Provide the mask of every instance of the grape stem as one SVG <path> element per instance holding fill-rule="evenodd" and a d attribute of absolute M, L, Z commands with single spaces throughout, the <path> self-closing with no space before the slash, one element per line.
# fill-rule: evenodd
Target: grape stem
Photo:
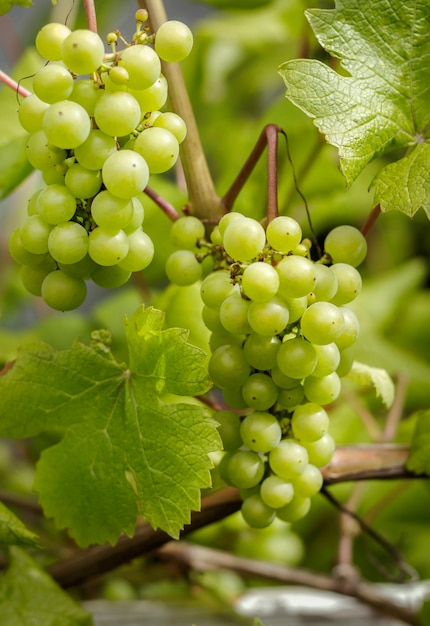
<path fill-rule="evenodd" d="M 83 0 L 84 9 L 86 18 L 86 22 L 89 30 L 98 33 L 97 25 L 97 21 L 95 5 L 94 0 Z"/>
<path fill-rule="evenodd" d="M 14 90 L 17 94 L 23 97 L 27 97 L 27 96 L 31 95 L 31 92 L 24 88 L 7 74 L 0 69 L 0 81 L 10 88 Z"/>
<path fill-rule="evenodd" d="M 195 215 L 203 221 L 216 222 L 223 213 L 223 208 L 220 199 L 215 190 L 213 182 L 202 146 L 194 114 L 185 84 L 181 68 L 178 63 L 169 63 L 162 61 L 162 71 L 167 81 L 169 88 L 169 99 L 172 110 L 184 119 L 187 129 L 187 136 L 181 145 L 181 160 L 189 196 L 189 204 L 184 208 L 185 212 Z M 160 25 L 166 21 L 167 17 L 162 0 L 138 0 L 139 7 L 147 9 L 152 30 L 156 32 Z"/>
<path fill-rule="evenodd" d="M 153 200 L 172 221 L 175 221 L 181 217 L 181 215 L 172 204 L 171 204 L 163 197 L 151 188 L 147 186 L 144 190 L 144 193 Z"/>
<path fill-rule="evenodd" d="M 373 226 L 377 219 L 381 213 L 381 209 L 380 204 L 377 204 L 372 210 L 367 219 L 365 223 L 361 229 L 362 234 L 366 237 L 369 232 Z"/>

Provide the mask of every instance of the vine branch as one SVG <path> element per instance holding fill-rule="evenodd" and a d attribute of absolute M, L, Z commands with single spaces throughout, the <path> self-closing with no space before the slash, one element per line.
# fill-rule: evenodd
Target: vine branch
<path fill-rule="evenodd" d="M 19 95 L 25 98 L 31 94 L 31 92 L 24 88 L 7 74 L 0 69 L 0 81 L 17 93 Z"/>

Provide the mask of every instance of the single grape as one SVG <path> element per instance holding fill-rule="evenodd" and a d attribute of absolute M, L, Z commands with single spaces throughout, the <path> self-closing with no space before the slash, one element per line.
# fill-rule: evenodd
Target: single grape
<path fill-rule="evenodd" d="M 166 261 L 165 269 L 168 279 L 174 284 L 182 286 L 192 285 L 202 277 L 202 267 L 192 251 L 188 250 L 178 250 L 170 254 Z"/>
<path fill-rule="evenodd" d="M 275 336 L 264 336 L 253 333 L 247 337 L 243 347 L 244 354 L 249 364 L 256 369 L 265 371 L 270 370 L 276 365 L 276 356 L 281 343 L 280 339 Z"/>
<path fill-rule="evenodd" d="M 367 242 L 363 234 L 355 227 L 348 225 L 341 225 L 331 230 L 326 237 L 324 243 L 324 251 L 331 256 L 333 263 L 346 263 L 354 267 L 356 267 L 362 263 L 366 256 L 367 252 Z"/>
<path fill-rule="evenodd" d="M 321 438 L 313 442 L 303 442 L 303 445 L 308 452 L 309 458 L 309 463 L 310 463 L 318 467 L 322 467 L 328 464 L 332 458 L 335 450 L 335 443 L 333 438 L 327 431 Z"/>
<path fill-rule="evenodd" d="M 119 67 L 126 69 L 129 75 L 128 86 L 133 89 L 142 90 L 151 87 L 160 76 L 161 68 L 161 64 L 156 52 L 147 45 L 132 45 L 121 51 L 118 63 Z"/>
<path fill-rule="evenodd" d="M 217 333 L 219 334 L 224 333 L 225 330 L 220 321 L 219 312 L 204 305 L 202 309 L 202 319 L 206 327 L 213 333 Z"/>
<path fill-rule="evenodd" d="M 180 116 L 173 112 L 164 112 L 156 118 L 154 122 L 154 126 L 163 128 L 171 132 L 176 138 L 179 144 L 183 142 L 187 134 L 187 128 L 184 120 Z"/>
<path fill-rule="evenodd" d="M 56 261 L 66 264 L 72 264 L 77 262 L 84 258 L 88 251 L 88 234 L 84 227 L 75 222 L 67 221 L 56 226 L 51 230 L 48 239 L 48 248 L 51 255 Z"/>
<path fill-rule="evenodd" d="M 193 46 L 193 36 L 191 31 L 187 25 L 180 21 L 176 20 L 168 20 L 160 25 L 156 33 L 154 46 L 156 52 L 162 60 L 170 62 L 180 62 L 188 56 Z"/>
<path fill-rule="evenodd" d="M 276 335 L 283 331 L 287 325 L 289 320 L 289 312 L 283 300 L 276 296 L 266 302 L 251 302 L 248 312 L 248 321 L 253 331 L 258 334 L 265 336 L 271 336 Z"/>
<path fill-rule="evenodd" d="M 179 249 L 183 249 L 194 250 L 198 240 L 204 237 L 205 233 L 205 228 L 203 223 L 197 218 L 193 216 L 182 216 L 173 223 L 170 232 L 170 238 L 174 246 Z"/>
<path fill-rule="evenodd" d="M 226 298 L 239 290 L 238 286 L 233 284 L 231 278 L 230 273 L 226 270 L 222 270 L 213 272 L 204 278 L 201 287 L 201 297 L 205 305 L 214 310 L 219 310 L 222 303 Z"/>
<path fill-rule="evenodd" d="M 328 431 L 329 425 L 329 418 L 327 412 L 318 404 L 312 402 L 308 402 L 295 407 L 291 421 L 291 425 L 295 438 L 301 442 L 315 441 L 319 439 Z"/>
<path fill-rule="evenodd" d="M 290 481 L 286 481 L 275 475 L 271 475 L 264 479 L 261 484 L 260 492 L 260 496 L 267 506 L 277 509 L 283 507 L 291 501 L 294 495 L 294 489 L 293 485 Z"/>
<path fill-rule="evenodd" d="M 233 452 L 227 463 L 227 472 L 231 483 L 237 487 L 248 489 L 258 484 L 261 480 L 264 474 L 265 463 L 260 456 L 255 452 L 251 451 L 240 450 L 236 452 Z"/>
<path fill-rule="evenodd" d="M 341 333 L 335 340 L 336 344 L 340 350 L 344 350 L 349 347 L 353 345 L 356 341 L 358 337 L 360 328 L 359 321 L 356 315 L 352 310 L 344 306 L 339 309 L 342 313 L 344 320 L 344 326 Z"/>
<path fill-rule="evenodd" d="M 114 195 L 120 198 L 131 198 L 142 192 L 148 183 L 149 177 L 148 165 L 142 156 L 131 150 L 124 149 L 111 154 L 106 160 L 102 169 L 102 175 L 103 181 L 107 189 Z"/>
<path fill-rule="evenodd" d="M 250 302 L 242 298 L 241 294 L 234 293 L 222 302 L 219 312 L 220 321 L 224 329 L 233 334 L 248 334 L 251 330 L 248 320 L 248 313 Z"/>
<path fill-rule="evenodd" d="M 340 350 L 340 362 L 338 367 L 336 371 L 340 377 L 346 376 L 351 370 L 354 360 L 354 348 L 350 347 Z"/>
<path fill-rule="evenodd" d="M 35 75 L 33 79 L 33 90 L 37 97 L 42 101 L 50 104 L 67 99 L 72 92 L 74 84 L 73 78 L 69 71 L 63 66 L 56 64 L 47 64 L 40 69 Z"/>
<path fill-rule="evenodd" d="M 129 74 L 127 70 L 123 67 L 117 66 L 112 66 L 109 71 L 109 78 L 115 85 L 126 86 L 129 81 Z"/>
<path fill-rule="evenodd" d="M 131 200 L 133 210 L 131 219 L 123 228 L 124 232 L 128 235 L 139 229 L 142 225 L 144 220 L 144 209 L 142 204 L 137 197 L 133 197 Z"/>
<path fill-rule="evenodd" d="M 138 230 L 128 235 L 129 246 L 129 250 L 124 260 L 120 262 L 120 267 L 133 272 L 137 272 L 146 268 L 151 262 L 154 256 L 154 245 L 149 235 L 139 228 Z"/>
<path fill-rule="evenodd" d="M 310 498 L 304 497 L 304 498 L 296 494 L 288 505 L 276 510 L 276 514 L 279 519 L 283 521 L 291 523 L 299 520 L 306 516 L 310 510 L 311 504 Z"/>
<path fill-rule="evenodd" d="M 107 158 L 111 155 L 116 152 L 116 144 L 115 139 L 98 129 L 90 130 L 90 133 L 85 141 L 75 149 L 75 156 L 79 164 L 89 170 L 101 170 Z"/>
<path fill-rule="evenodd" d="M 287 253 L 293 250 L 300 242 L 302 238 L 302 231 L 300 226 L 297 221 L 290 217 L 286 216 L 278 216 L 269 222 L 266 232 L 267 241 L 272 248 L 283 253 Z"/>
<path fill-rule="evenodd" d="M 109 266 L 97 266 L 91 273 L 91 278 L 95 284 L 103 288 L 111 289 L 120 287 L 128 281 L 131 275 L 131 271 L 124 269 L 118 265 L 111 265 Z"/>
<path fill-rule="evenodd" d="M 325 376 L 337 370 L 340 362 L 340 351 L 336 343 L 333 342 L 328 344 L 322 345 L 312 344 L 317 354 L 317 364 L 312 373 L 313 376 Z"/>
<path fill-rule="evenodd" d="M 30 133 L 34 133 L 42 129 L 43 117 L 44 113 L 49 108 L 49 104 L 39 99 L 35 94 L 31 94 L 23 99 L 19 106 L 18 113 L 19 122 L 24 129 L 25 130 Z"/>
<path fill-rule="evenodd" d="M 255 528 L 265 528 L 270 525 L 275 517 L 275 511 L 264 502 L 260 495 L 254 494 L 245 499 L 242 504 L 241 511 L 243 518 L 250 527 Z"/>
<path fill-rule="evenodd" d="M 222 333 L 214 332 L 212 333 L 209 339 L 209 346 L 211 351 L 214 352 L 218 348 L 225 345 L 233 345 L 241 347 L 243 343 L 244 339 L 244 335 L 235 335 L 224 330 Z"/>
<path fill-rule="evenodd" d="M 221 238 L 225 235 L 224 234 L 225 230 L 230 223 L 238 219 L 244 219 L 244 215 L 238 212 L 231 211 L 223 215 L 220 220 L 218 224 L 219 234 L 220 232 Z"/>
<path fill-rule="evenodd" d="M 281 439 L 282 434 L 279 422 L 274 415 L 263 411 L 254 411 L 245 417 L 240 426 L 240 433 L 244 444 L 251 450 L 258 452 L 268 452 L 277 446 Z"/>
<path fill-rule="evenodd" d="M 258 372 L 251 375 L 243 386 L 242 389 L 242 394 L 244 399 L 249 407 L 262 411 L 265 411 L 274 405 L 277 399 L 278 393 L 278 388 L 270 376 L 261 372 Z"/>
<path fill-rule="evenodd" d="M 329 267 L 320 263 L 315 263 L 314 268 L 316 280 L 312 293 L 317 301 L 327 301 L 332 299 L 335 295 L 337 290 L 338 284 L 337 278 L 334 272 L 332 272 L 331 267 Z"/>
<path fill-rule="evenodd" d="M 346 304 L 354 300 L 360 293 L 362 286 L 362 280 L 358 271 L 353 267 L 345 263 L 337 263 L 331 266 L 331 270 L 335 273 L 338 283 L 338 288 L 336 294 L 331 300 L 331 302 L 339 306 Z"/>
<path fill-rule="evenodd" d="M 316 280 L 314 263 L 305 257 L 295 255 L 291 255 L 283 258 L 276 267 L 280 279 L 279 294 L 285 298 L 294 298 L 306 296 L 313 290 Z"/>
<path fill-rule="evenodd" d="M 308 306 L 308 299 L 306 295 L 301 297 L 291 298 L 283 298 L 289 312 L 289 325 L 299 320 Z"/>
<path fill-rule="evenodd" d="M 40 192 L 37 199 L 37 204 L 38 212 L 42 219 L 49 224 L 55 225 L 69 220 L 74 216 L 76 209 L 76 201 L 75 196 L 64 186 L 56 184 L 47 187 Z"/>
<path fill-rule="evenodd" d="M 226 227 L 223 236 L 223 243 L 226 253 L 237 261 L 248 261 L 253 259 L 262 253 L 266 241 L 264 229 L 259 222 L 251 218 L 243 217 L 240 219 L 236 219 L 230 222 Z"/>
<path fill-rule="evenodd" d="M 45 255 L 45 259 L 36 265 L 24 265 L 21 269 L 20 278 L 21 276 L 21 281 L 25 289 L 31 294 L 40 297 L 42 293 L 42 284 L 46 276 L 56 268 L 53 259 Z"/>
<path fill-rule="evenodd" d="M 302 379 L 310 375 L 313 371 L 317 362 L 317 355 L 311 343 L 300 337 L 296 337 L 283 342 L 278 351 L 277 356 L 277 363 L 281 371 L 287 376 L 298 379 Z"/>
<path fill-rule="evenodd" d="M 294 408 L 302 402 L 304 398 L 304 390 L 302 385 L 299 384 L 294 387 L 287 389 L 279 389 L 277 401 L 279 405 L 280 405 L 284 408 L 290 409 Z"/>
<path fill-rule="evenodd" d="M 25 249 L 34 254 L 40 255 L 48 252 L 48 239 L 52 226 L 42 219 L 41 215 L 33 215 L 27 217 L 22 224 L 19 231 L 21 242 Z"/>
<path fill-rule="evenodd" d="M 312 497 L 320 491 L 323 484 L 323 477 L 319 468 L 311 464 L 308 464 L 303 471 L 294 481 L 294 490 L 295 494 L 301 497 L 306 498 Z"/>
<path fill-rule="evenodd" d="M 333 342 L 342 332 L 344 325 L 344 319 L 341 310 L 336 306 L 328 302 L 315 302 L 308 307 L 303 313 L 300 324 L 302 333 L 308 341 L 315 344 L 324 345 Z"/>
<path fill-rule="evenodd" d="M 83 279 L 76 278 L 67 274 L 61 270 L 56 270 L 49 273 L 45 278 L 41 287 L 41 294 L 43 299 L 51 308 L 62 311 L 68 311 L 79 307 L 85 300 L 87 291 L 86 284 Z"/>
<path fill-rule="evenodd" d="M 272 299 L 277 293 L 279 286 L 279 277 L 277 272 L 274 267 L 266 263 L 258 262 L 254 262 L 247 266 L 244 271 L 242 278 L 242 289 L 247 297 L 256 302 L 266 302 Z"/>
<path fill-rule="evenodd" d="M 296 441 L 292 439 L 283 439 L 278 446 L 271 450 L 269 457 L 269 463 L 271 468 L 274 473 L 283 479 L 288 481 L 298 476 L 304 469 L 308 463 L 308 453 L 306 449 Z"/>
<path fill-rule="evenodd" d="M 42 261 L 45 257 L 45 253 L 39 254 L 35 254 L 27 250 L 24 246 L 21 239 L 20 228 L 16 227 L 11 233 L 8 240 L 8 249 L 13 259 L 18 263 L 22 265 L 36 265 Z"/>
<path fill-rule="evenodd" d="M 99 226 L 90 232 L 89 239 L 89 246 L 88 251 L 91 258 L 100 265 L 105 266 L 115 265 L 121 262 L 127 255 L 129 248 L 129 243 L 127 235 L 121 230 L 112 230 Z"/>
<path fill-rule="evenodd" d="M 304 387 L 305 395 L 310 402 L 314 402 L 321 405 L 326 405 L 335 401 L 339 396 L 341 388 L 341 384 L 339 376 L 336 372 L 332 372 L 332 373 L 322 377 L 308 376 L 304 382 Z"/>
<path fill-rule="evenodd" d="M 67 188 L 75 197 L 84 199 L 91 198 L 97 194 L 101 187 L 102 183 L 102 179 L 100 171 L 86 169 L 78 163 L 75 163 L 69 167 L 65 175 L 64 181 Z"/>
<path fill-rule="evenodd" d="M 62 44 L 62 59 L 67 68 L 77 74 L 90 74 L 96 71 L 102 65 L 104 56 L 104 45 L 102 40 L 98 34 L 92 31 L 84 29 L 79 29 L 70 33 L 64 40 Z"/>
<path fill-rule="evenodd" d="M 128 225 L 133 215 L 133 206 L 132 201 L 126 198 L 119 198 L 107 190 L 103 190 L 94 197 L 91 204 L 91 213 L 94 220 L 97 225 L 107 228 L 117 229 L 121 229 Z"/>
<path fill-rule="evenodd" d="M 95 105 L 104 92 L 97 83 L 90 79 L 84 79 L 82 80 L 75 81 L 72 92 L 69 97 L 70 100 L 79 104 L 85 109 L 90 117 L 94 117 Z"/>
<path fill-rule="evenodd" d="M 130 89 L 129 91 L 139 103 L 142 113 L 146 114 L 150 112 L 158 112 L 161 118 L 161 114 L 159 111 L 166 103 L 168 95 L 168 87 L 166 78 L 161 74 L 152 85 L 145 89 Z"/>
<path fill-rule="evenodd" d="M 31 165 L 35 168 L 41 170 L 45 170 L 63 162 L 67 156 L 66 151 L 50 145 L 47 137 L 43 130 L 39 130 L 29 136 L 26 147 L 26 156 Z"/>
<path fill-rule="evenodd" d="M 129 135 L 138 125 L 142 116 L 139 104 L 135 98 L 129 93 L 123 91 L 105 92 L 98 100 L 95 106 L 94 114 L 94 118 L 98 128 L 106 134 L 115 137 L 121 137 Z"/>
<path fill-rule="evenodd" d="M 153 126 L 142 131 L 136 139 L 134 143 L 133 149 L 143 157 L 147 163 L 151 174 L 163 173 L 172 168 L 179 156 L 179 143 L 175 136 L 168 130 Z"/>
<path fill-rule="evenodd" d="M 276 385 L 282 389 L 289 390 L 297 387 L 299 380 L 295 378 L 285 375 L 277 365 L 276 365 L 271 368 L 271 374 L 272 378 Z"/>
<path fill-rule="evenodd" d="M 82 106 L 72 101 L 65 100 L 53 103 L 45 113 L 43 119 L 43 129 L 50 143 L 60 148 L 69 149 L 76 148 L 86 140 L 91 130 L 91 122 L 88 114 Z"/>
<path fill-rule="evenodd" d="M 233 451 L 239 449 L 242 445 L 242 440 L 240 432 L 241 422 L 239 415 L 229 410 L 222 410 L 214 413 L 213 416 L 214 420 L 219 423 L 218 431 L 222 441 L 224 450 L 229 451 Z"/>
<path fill-rule="evenodd" d="M 62 43 L 71 32 L 70 28 L 64 24 L 52 22 L 45 25 L 39 30 L 36 36 L 35 43 L 36 50 L 41 56 L 50 61 L 60 61 L 62 58 Z"/>
<path fill-rule="evenodd" d="M 210 357 L 208 366 L 210 375 L 215 385 L 222 388 L 227 387 L 227 388 L 241 386 L 245 383 L 251 372 L 251 369 L 245 357 L 241 348 L 237 346 L 228 344 L 221 346 L 214 351 Z"/>

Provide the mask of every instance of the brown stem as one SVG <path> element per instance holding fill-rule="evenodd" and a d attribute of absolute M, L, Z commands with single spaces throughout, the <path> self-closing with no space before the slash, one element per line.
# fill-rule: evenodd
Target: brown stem
<path fill-rule="evenodd" d="M 143 192 L 154 201 L 172 221 L 175 221 L 181 217 L 181 215 L 172 204 L 170 204 L 167 200 L 152 189 L 153 188 L 146 187 Z"/>
<path fill-rule="evenodd" d="M 7 74 L 0 69 L 0 81 L 13 90 L 18 94 L 23 97 L 28 97 L 32 93 L 26 89 L 14 80 Z"/>
<path fill-rule="evenodd" d="M 212 222 L 222 215 L 223 209 L 219 198 L 216 193 L 203 150 L 196 122 L 179 63 L 170 63 L 162 62 L 162 71 L 167 80 L 169 87 L 169 100 L 173 111 L 182 117 L 187 127 L 187 136 L 181 145 L 181 160 L 187 185 L 189 196 L 188 212 L 197 216 L 201 219 Z M 139 7 L 147 9 L 152 30 L 156 32 L 159 26 L 167 19 L 162 0 L 138 0 Z"/>
<path fill-rule="evenodd" d="M 381 212 L 381 209 L 380 204 L 377 204 L 372 210 L 361 230 L 362 234 L 366 237 L 369 232 L 373 226 L 379 216 Z"/>
<path fill-rule="evenodd" d="M 94 32 L 98 33 L 97 24 L 96 10 L 95 7 L 94 0 L 83 0 L 84 7 L 87 25 L 88 29 Z"/>

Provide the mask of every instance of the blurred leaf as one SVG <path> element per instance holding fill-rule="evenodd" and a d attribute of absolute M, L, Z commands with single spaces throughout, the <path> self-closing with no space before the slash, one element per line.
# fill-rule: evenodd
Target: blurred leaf
<path fill-rule="evenodd" d="M 37 546 L 37 536 L 26 527 L 24 523 L 1 502 L 0 503 L 0 544 L 23 545 Z"/>
<path fill-rule="evenodd" d="M 364 363 L 354 361 L 352 367 L 347 377 L 360 386 L 373 386 L 377 397 L 380 397 L 386 408 L 389 408 L 392 404 L 394 400 L 395 390 L 394 383 L 386 370 L 380 368 L 372 367 Z"/>
<path fill-rule="evenodd" d="M 410 454 L 406 465 L 408 470 L 418 474 L 425 474 L 430 475 L 430 409 L 419 413 L 415 430 L 412 441 Z"/>
<path fill-rule="evenodd" d="M 249 10 L 254 8 L 258 8 L 270 4 L 271 0 L 192 0 L 196 3 L 201 4 L 205 4 L 220 9 L 228 9 L 237 10 L 235 9 Z"/>
<path fill-rule="evenodd" d="M 15 5 L 23 7 L 29 7 L 33 5 L 33 4 L 32 0 L 0 0 L 0 15 L 2 15 L 6 13 Z"/>
<path fill-rule="evenodd" d="M 8 195 L 34 170 L 27 160 L 25 149 L 27 142 L 27 135 L 24 136 L 17 138 L 5 145 L 0 145 L 0 162 L 2 166 L 0 170 L 0 201 Z"/>

